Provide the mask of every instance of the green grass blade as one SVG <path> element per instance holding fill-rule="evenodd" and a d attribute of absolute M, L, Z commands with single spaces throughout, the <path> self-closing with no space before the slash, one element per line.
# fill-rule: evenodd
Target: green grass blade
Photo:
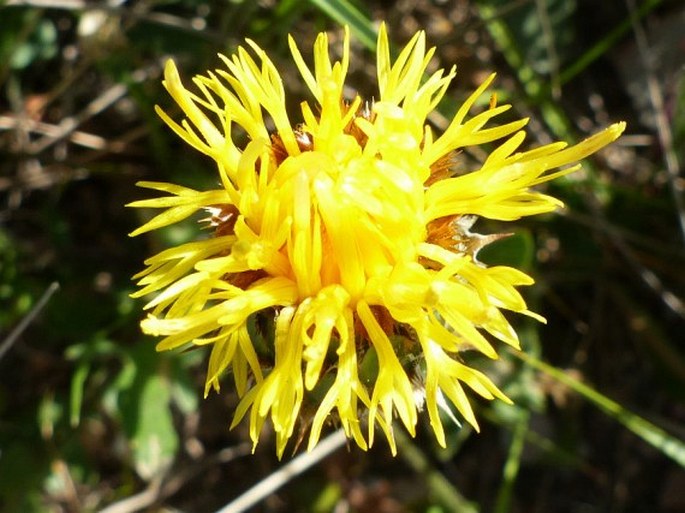
<path fill-rule="evenodd" d="M 477 505 L 467 500 L 445 476 L 434 467 L 429 459 L 421 449 L 416 445 L 412 441 L 402 430 L 397 430 L 395 434 L 398 445 L 398 453 L 417 474 L 423 477 L 430 491 L 437 501 L 446 508 L 447 511 L 452 511 L 462 513 L 478 513 L 479 509 Z"/>
<path fill-rule="evenodd" d="M 565 372 L 523 352 L 516 352 L 516 356 L 538 370 L 546 374 L 575 391 L 635 434 L 683 467 L 685 467 L 685 442 L 671 435 L 661 428 L 628 410 L 618 403 L 610 399 L 589 386 L 575 379 Z"/>
<path fill-rule="evenodd" d="M 90 372 L 90 366 L 88 362 L 83 362 L 77 367 L 72 376 L 70 391 L 70 424 L 72 428 L 78 427 L 80 422 L 86 381 Z"/>
<path fill-rule="evenodd" d="M 310 0 L 312 4 L 332 18 L 333 20 L 342 25 L 348 25 L 353 35 L 366 47 L 371 50 L 374 50 L 376 46 L 376 32 L 372 22 L 369 17 L 350 2 L 345 0 Z"/>
<path fill-rule="evenodd" d="M 613 29 L 603 38 L 597 43 L 584 53 L 574 62 L 560 73 L 560 83 L 565 84 L 585 69 L 604 54 L 612 47 L 621 40 L 623 36 L 630 31 L 632 26 L 630 18 L 627 18 Z M 642 19 L 663 2 L 660 0 L 649 0 L 640 6 L 636 13 L 638 19 Z"/>
<path fill-rule="evenodd" d="M 494 509 L 494 513 L 505 513 L 511 510 L 511 500 L 513 493 L 514 486 L 520 466 L 522 453 L 529 428 L 530 420 L 530 413 L 524 412 L 519 420 L 517 421 L 510 446 L 509 453 L 503 469 L 503 481 L 498 493 Z"/>
<path fill-rule="evenodd" d="M 569 141 L 573 140 L 573 132 L 571 124 L 563 111 L 556 102 L 552 101 L 548 81 L 542 79 L 526 61 L 522 52 L 505 20 L 498 17 L 498 12 L 495 6 L 485 3 L 478 3 L 477 7 L 480 17 L 487 21 L 487 27 L 489 32 L 511 68 L 516 71 L 519 80 L 523 87 L 527 97 L 538 107 L 546 123 L 557 137 Z"/>

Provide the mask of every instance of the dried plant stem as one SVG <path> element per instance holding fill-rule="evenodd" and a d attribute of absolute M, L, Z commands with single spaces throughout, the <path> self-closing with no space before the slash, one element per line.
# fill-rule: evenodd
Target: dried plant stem
<path fill-rule="evenodd" d="M 137 511 L 147 510 L 155 505 L 159 505 L 166 499 L 174 495 L 189 482 L 211 466 L 218 464 L 225 464 L 245 455 L 250 454 L 251 444 L 244 443 L 237 446 L 228 447 L 211 456 L 189 465 L 184 463 L 179 471 L 168 475 L 159 476 L 150 481 L 146 489 L 134 495 L 127 497 L 109 505 L 99 511 L 99 513 L 133 513 Z"/>
<path fill-rule="evenodd" d="M 346 439 L 345 432 L 341 429 L 330 435 L 318 443 L 312 451 L 300 455 L 264 479 L 215 513 L 241 513 L 260 502 L 292 479 L 305 471 L 344 445 Z"/>
<path fill-rule="evenodd" d="M 59 284 L 56 282 L 52 282 L 48 287 L 39 300 L 24 318 L 19 323 L 15 328 L 5 339 L 0 346 L 0 360 L 4 355 L 12 346 L 20 336 L 45 306 L 54 293 L 59 289 Z"/>
<path fill-rule="evenodd" d="M 685 200 L 683 196 L 683 187 L 680 175 L 680 167 L 673 143 L 673 136 L 666 111 L 663 93 L 658 79 L 654 71 L 653 58 L 650 57 L 650 50 L 646 32 L 639 18 L 635 0 L 626 0 L 638 50 L 645 70 L 649 97 L 655 117 L 658 139 L 664 155 L 664 161 L 671 187 L 674 205 L 676 209 L 682 238 L 685 243 Z"/>

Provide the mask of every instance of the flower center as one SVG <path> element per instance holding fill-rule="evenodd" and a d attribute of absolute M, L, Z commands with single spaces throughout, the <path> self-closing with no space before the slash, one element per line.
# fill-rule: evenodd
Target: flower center
<path fill-rule="evenodd" d="M 293 129 L 300 154 L 289 153 L 279 134 L 271 135 L 271 159 L 268 183 L 253 197 L 260 206 L 242 214 L 258 239 L 267 238 L 276 253 L 270 253 L 284 265 L 265 266 L 263 272 L 239 273 L 224 277 L 232 284 L 244 289 L 267 274 L 283 276 L 296 282 L 300 300 L 315 296 L 322 288 L 332 285 L 342 285 L 354 303 L 365 296 L 369 279 L 387 277 L 399 263 L 417 261 L 417 246 L 431 236 L 423 221 L 423 195 L 429 181 L 442 179 L 449 174 L 449 159 L 441 159 L 424 173 L 420 171 L 420 144 L 406 145 L 388 152 L 386 138 L 407 138 L 407 122 L 398 109 L 361 107 L 358 99 L 352 106 L 343 103 L 336 125 L 325 114 Z M 235 224 L 235 216 L 226 217 L 227 208 L 221 208 L 214 217 L 217 235 L 229 233 Z M 449 245 L 448 235 L 443 233 L 444 245 Z M 429 178 L 422 184 L 420 175 Z M 283 232 L 283 239 L 274 235 Z"/>

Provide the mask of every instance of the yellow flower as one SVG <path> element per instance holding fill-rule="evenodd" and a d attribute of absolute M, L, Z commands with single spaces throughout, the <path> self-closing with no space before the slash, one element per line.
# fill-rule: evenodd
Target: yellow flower
<path fill-rule="evenodd" d="M 226 67 L 194 78 L 194 93 L 183 86 L 173 61 L 166 64 L 164 85 L 186 116 L 179 124 L 158 107 L 158 114 L 183 140 L 216 162 L 221 187 L 203 192 L 167 183 L 141 182 L 140 186 L 168 193 L 163 197 L 133 202 L 131 206 L 167 209 L 131 234 L 136 235 L 177 222 L 199 211 L 208 211 L 212 236 L 163 251 L 145 261 L 147 268 L 138 275 L 141 296 L 157 292 L 141 325 L 145 333 L 163 337 L 157 349 L 212 345 L 205 390 L 218 389 L 221 377 L 230 366 L 240 399 L 233 425 L 249 414 L 250 434 L 255 446 L 267 418 L 275 430 L 279 457 L 294 433 L 309 430 L 309 449 L 316 444 L 327 421 L 338 423 L 363 450 L 373 443 L 375 426 L 381 427 L 394 453 L 393 421 L 397 417 L 413 436 L 422 402 L 417 400 L 417 388 L 424 390 L 426 410 L 439 444 L 446 445 L 439 410 L 450 401 L 466 421 L 478 428 L 465 388 L 487 399 L 509 400 L 483 373 L 464 364 L 458 353 L 470 348 L 497 359 L 491 338 L 518 348 L 518 337 L 501 311 L 508 310 L 542 319 L 530 311 L 515 287 L 534 283 L 528 275 L 506 266 L 487 267 L 475 259 L 479 247 L 498 236 L 485 237 L 469 232 L 476 216 L 508 221 L 557 209 L 561 202 L 530 187 L 576 170 L 573 164 L 618 138 L 625 126 L 620 122 L 570 148 L 562 142 L 520 152 L 526 119 L 486 128 L 487 123 L 510 107 L 495 105 L 469 118 L 470 110 L 495 77 L 488 78 L 463 104 L 443 134 L 436 135 L 427 122 L 455 75 L 455 68 L 424 76 L 435 49 L 426 49 L 425 33 L 417 33 L 392 63 L 385 28 L 381 26 L 377 49 L 378 99 L 372 103 L 344 96 L 349 60 L 349 33 L 345 32 L 341 61 L 330 62 L 327 34 L 320 34 L 314 45 L 314 69 L 309 68 L 292 38 L 289 45 L 296 65 L 315 102 L 303 102 L 295 125 L 289 117 L 281 76 L 263 50 L 250 40 L 231 57 L 220 56 Z M 477 171 L 456 175 L 450 167 L 458 149 L 504 139 Z"/>

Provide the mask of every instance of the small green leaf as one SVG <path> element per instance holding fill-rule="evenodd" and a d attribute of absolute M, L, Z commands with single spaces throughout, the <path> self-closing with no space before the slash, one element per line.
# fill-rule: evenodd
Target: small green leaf
<path fill-rule="evenodd" d="M 506 265 L 518 268 L 524 271 L 531 269 L 535 260 L 535 243 L 532 235 L 530 231 L 522 228 L 512 235 L 501 239 L 485 246 L 479 253 L 478 258 L 489 265 Z"/>
<path fill-rule="evenodd" d="M 37 413 L 37 418 L 41 434 L 45 438 L 51 438 L 55 430 L 55 427 L 62 417 L 63 411 L 62 405 L 56 400 L 52 394 L 47 394 L 42 399 L 39 405 Z"/>
<path fill-rule="evenodd" d="M 178 449 L 178 436 L 174 426 L 170 408 L 170 385 L 166 378 L 158 374 L 152 374 L 147 379 L 142 388 L 138 404 L 138 420 L 132 440 L 134 465 L 136 470 L 140 477 L 148 481 L 166 470 L 172 462 Z"/>
<path fill-rule="evenodd" d="M 15 69 L 24 69 L 37 60 L 46 60 L 52 58 L 57 52 L 57 31 L 52 21 L 47 19 L 44 19 L 37 23 L 34 31 L 30 36 L 28 40 L 17 45 L 10 60 L 10 66 Z"/>
<path fill-rule="evenodd" d="M 359 368 L 359 376 L 361 380 L 365 385 L 370 386 L 374 384 L 378 375 L 379 368 L 378 357 L 375 349 L 372 345 L 366 352 L 362 358 Z"/>
<path fill-rule="evenodd" d="M 81 410 L 83 402 L 84 390 L 86 380 L 90 372 L 90 365 L 85 362 L 81 362 L 77 367 L 72 376 L 70 390 L 70 425 L 73 427 L 77 427 L 80 422 Z"/>
<path fill-rule="evenodd" d="M 171 400 L 176 407 L 184 414 L 190 414 L 197 411 L 199 404 L 199 394 L 196 386 L 189 377 L 188 372 L 181 364 L 186 362 L 181 362 L 180 358 L 174 362 L 170 388 Z M 183 360 L 188 360 L 187 354 L 185 359 Z"/>

